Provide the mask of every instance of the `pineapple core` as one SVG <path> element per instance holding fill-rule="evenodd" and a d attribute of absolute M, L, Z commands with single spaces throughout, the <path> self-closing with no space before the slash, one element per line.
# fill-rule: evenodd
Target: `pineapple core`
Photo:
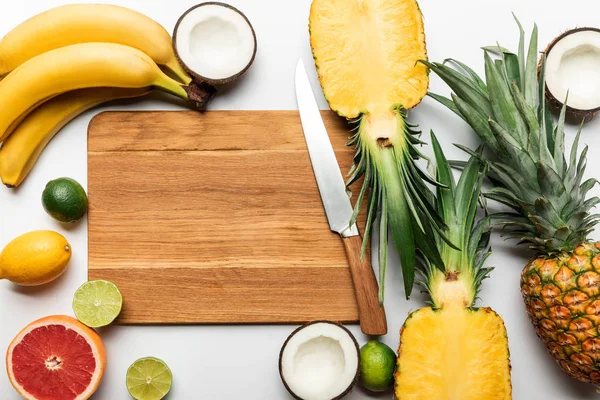
<path fill-rule="evenodd" d="M 363 114 L 386 115 L 395 105 L 409 110 L 419 103 L 427 91 L 429 80 L 426 67 L 417 61 L 427 58 L 422 16 L 415 1 L 397 0 L 313 0 L 310 19 L 311 41 L 314 56 L 324 93 L 332 109 L 347 118 L 355 118 Z"/>
<path fill-rule="evenodd" d="M 401 333 L 401 341 L 397 365 L 395 395 L 399 400 L 511 400 L 509 352 L 507 345 L 506 332 L 502 319 L 489 308 L 476 309 L 455 307 L 437 310 L 427 307 L 414 312 L 405 323 Z"/>

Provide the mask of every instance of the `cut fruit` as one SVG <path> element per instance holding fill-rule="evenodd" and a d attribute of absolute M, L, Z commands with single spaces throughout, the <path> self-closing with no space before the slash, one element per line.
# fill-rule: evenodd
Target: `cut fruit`
<path fill-rule="evenodd" d="M 147 357 L 136 360 L 128 369 L 126 382 L 129 393 L 137 400 L 159 400 L 165 397 L 170 390 L 172 383 L 172 375 L 171 371 L 168 367 L 162 360 L 152 357 Z"/>
<path fill-rule="evenodd" d="M 96 332 L 69 316 L 55 315 L 32 322 L 15 337 L 8 348 L 6 358 L 7 373 L 11 383 L 20 395 L 29 400 L 84 400 L 89 398 L 97 389 L 102 379 L 106 363 L 106 352 L 103 342 Z"/>
<path fill-rule="evenodd" d="M 430 232 L 425 231 L 426 224 L 439 234 L 446 229 L 431 202 L 433 195 L 427 183 L 437 185 L 434 179 L 416 163 L 423 156 L 419 148 L 423 143 L 415 126 L 406 122 L 406 110 L 415 107 L 427 93 L 429 80 L 427 67 L 417 61 L 427 59 L 423 18 L 416 0 L 313 0 L 310 13 L 310 40 L 316 66 L 323 92 L 332 110 L 349 119 L 356 119 L 358 129 L 347 144 L 356 147 L 355 163 L 349 174 L 348 186 L 364 177 L 363 186 L 357 197 L 353 221 L 357 216 L 361 206 L 368 208 L 367 219 L 362 252 L 365 252 L 375 219 L 379 216 L 380 302 L 383 302 L 387 258 L 388 228 L 389 226 L 402 265 L 405 293 L 408 298 L 413 288 L 417 244 L 428 247 L 435 252 L 436 247 Z M 442 264 L 439 254 L 433 261 L 441 269 Z"/>
<path fill-rule="evenodd" d="M 418 105 L 427 92 L 429 80 L 426 66 L 417 62 L 427 58 L 423 19 L 417 3 L 413 0 L 395 0 L 384 2 L 369 0 L 313 0 L 310 17 L 310 35 L 313 52 L 324 94 L 333 110 L 348 118 L 355 118 L 363 114 L 380 112 L 389 113 L 394 105 L 409 109 Z"/>
<path fill-rule="evenodd" d="M 458 308 L 435 310 L 428 307 L 414 312 L 407 320 L 402 330 L 396 376 L 396 398 L 404 400 L 454 400 L 511 400 L 510 368 L 508 362 L 509 352 L 506 340 L 506 330 L 501 318 L 489 308 L 472 309 Z"/>
<path fill-rule="evenodd" d="M 351 391 L 357 381 L 360 361 L 358 344 L 352 334 L 342 325 L 328 321 L 316 321 L 307 324 L 295 330 L 288 338 L 284 344 L 280 353 L 279 364 L 280 375 L 286 388 L 296 399 L 305 400 L 333 400 L 342 398 Z"/>
<path fill-rule="evenodd" d="M 236 8 L 224 3 L 208 2 L 193 6 L 181 16 L 175 28 L 173 35 L 173 46 L 177 56 L 184 67 L 191 75 L 200 80 L 212 84 L 221 84 L 231 82 L 245 73 L 252 64 L 256 55 L 257 45 L 256 36 L 253 28 L 246 16 Z"/>
<path fill-rule="evenodd" d="M 80 286 L 75 293 L 73 301 L 73 309 L 77 319 L 88 326 L 94 328 L 106 326 L 112 323 L 121 312 L 123 299 L 121 294 L 116 285 L 111 282 L 103 280 L 96 280 L 87 282 Z"/>
<path fill-rule="evenodd" d="M 395 396 L 400 400 L 512 400 L 509 353 L 507 335 L 502 319 L 489 308 L 474 308 L 482 280 L 487 278 L 492 269 L 484 265 L 490 253 L 490 216 L 477 218 L 482 184 L 487 171 L 480 163 L 481 152 L 476 152 L 464 166 L 457 182 L 436 136 L 432 131 L 431 140 L 436 162 L 436 178 L 443 186 L 438 188 L 434 206 L 442 215 L 448 226 L 448 237 L 459 248 L 453 248 L 438 237 L 436 242 L 444 264 L 443 271 L 433 265 L 428 249 L 421 250 L 419 283 L 429 294 L 431 307 L 425 307 L 411 314 L 403 326 L 401 331 L 395 380 Z"/>
<path fill-rule="evenodd" d="M 546 63 L 546 95 L 556 110 L 560 111 L 568 93 L 567 108 L 567 113 L 570 118 L 578 122 L 591 119 L 600 109 L 600 94 L 596 89 L 600 83 L 600 29 L 587 27 L 568 30 L 551 42 L 545 51 Z"/>

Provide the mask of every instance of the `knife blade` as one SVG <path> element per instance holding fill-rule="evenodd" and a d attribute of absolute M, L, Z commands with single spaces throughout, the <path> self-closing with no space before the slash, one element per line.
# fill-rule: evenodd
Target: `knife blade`
<path fill-rule="evenodd" d="M 368 335 L 383 335 L 387 333 L 387 323 L 384 308 L 379 304 L 378 295 L 378 285 L 372 268 L 367 256 L 361 258 L 362 239 L 356 224 L 349 225 L 354 210 L 346 191 L 346 186 L 330 141 L 304 65 L 301 59 L 297 63 L 295 78 L 296 94 L 300 117 L 311 162 L 330 229 L 340 235 L 343 241 L 353 281 L 359 312 L 361 330 Z"/>
<path fill-rule="evenodd" d="M 346 191 L 345 183 L 339 168 L 333 148 L 330 141 L 311 87 L 307 73 L 302 60 L 299 60 L 296 71 L 296 95 L 305 138 L 318 187 L 329 224 L 331 230 L 338 233 L 344 237 L 358 236 L 359 232 L 356 224 L 348 225 L 354 211 Z"/>

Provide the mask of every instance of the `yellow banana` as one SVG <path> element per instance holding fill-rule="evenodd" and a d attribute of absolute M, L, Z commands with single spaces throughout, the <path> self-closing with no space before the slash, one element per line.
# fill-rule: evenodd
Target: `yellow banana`
<path fill-rule="evenodd" d="M 44 149 L 56 134 L 70 121 L 87 110 L 106 101 L 143 96 L 152 90 L 148 88 L 132 89 L 110 88 L 89 88 L 65 93 L 50 100 L 38 107 L 23 120 L 4 143 L 0 149 L 0 177 L 3 183 L 10 187 L 18 187 L 28 175 Z"/>
<path fill-rule="evenodd" d="M 192 80 L 179 63 L 173 50 L 170 34 L 159 23 L 136 11 L 123 7 L 105 4 L 73 4 L 54 8 L 33 17 L 16 27 L 0 40 L 0 77 L 6 75 L 28 60 L 48 51 L 75 44 L 90 42 L 104 42 L 121 44 L 136 48 L 150 56 L 157 64 L 165 66 L 183 83 L 188 84 Z"/>
<path fill-rule="evenodd" d="M 136 88 L 155 87 L 189 100 L 188 91 L 193 97 L 193 91 L 163 73 L 150 57 L 141 51 L 131 47 L 112 43 L 84 43 L 55 49 L 35 57 L 24 63 L 3 79 L 0 85 L 0 113 L 0 142 L 4 141 L 22 118 L 30 112 L 35 105 L 65 92 L 85 88 L 102 87 Z"/>

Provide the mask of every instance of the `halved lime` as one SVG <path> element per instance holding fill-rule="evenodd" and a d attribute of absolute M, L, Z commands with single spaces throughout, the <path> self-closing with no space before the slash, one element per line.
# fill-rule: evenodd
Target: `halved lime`
<path fill-rule="evenodd" d="M 163 399 L 170 390 L 172 382 L 172 375 L 171 371 L 168 367 L 162 360 L 152 357 L 146 357 L 137 360 L 128 368 L 126 382 L 129 393 L 137 400 L 158 400 Z"/>
<path fill-rule="evenodd" d="M 120 313 L 122 308 L 122 296 L 116 285 L 111 282 L 103 280 L 93 280 L 85 283 L 79 287 L 75 293 L 73 301 L 73 309 L 77 319 L 89 327 L 96 328 L 106 326 L 112 323 Z"/>

